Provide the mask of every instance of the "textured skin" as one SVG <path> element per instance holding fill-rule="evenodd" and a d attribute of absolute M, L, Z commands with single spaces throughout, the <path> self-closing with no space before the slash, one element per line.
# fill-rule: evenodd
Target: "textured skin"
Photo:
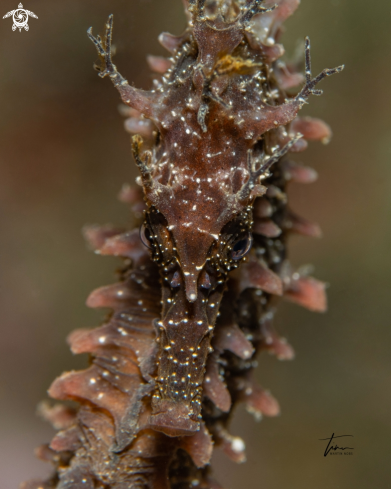
<path fill-rule="evenodd" d="M 256 354 L 264 349 L 282 359 L 293 359 L 294 351 L 274 330 L 272 324 L 276 299 L 283 297 L 320 313 L 326 309 L 324 284 L 299 272 L 293 272 L 287 259 L 286 240 L 292 231 L 319 238 L 320 227 L 294 214 L 287 205 L 286 187 L 289 181 L 309 183 L 316 179 L 316 173 L 287 159 L 286 153 L 305 150 L 308 140 L 329 141 L 331 129 L 320 120 L 296 116 L 310 94 L 321 94 L 314 86 L 326 76 L 342 71 L 342 66 L 311 78 L 309 43 L 306 39 L 306 77 L 279 60 L 284 48 L 278 43 L 282 22 L 295 11 L 299 0 L 278 0 L 275 9 L 270 2 L 231 0 L 217 1 L 194 0 L 184 4 L 190 25 L 180 38 L 164 33 L 158 39 L 173 54 L 171 59 L 149 56 L 148 62 L 157 75 L 154 90 L 144 91 L 131 87 L 111 61 L 112 16 L 107 22 L 105 42 L 89 33 L 103 63 L 100 77 L 109 76 L 127 107 L 125 128 L 134 135 L 133 148 L 146 204 L 140 238 L 139 231 L 124 232 L 111 228 L 90 227 L 84 231 L 89 242 L 98 253 L 125 257 L 125 265 L 118 284 L 96 290 L 88 297 L 87 306 L 112 308 L 110 320 L 98 329 L 76 331 L 68 337 L 73 353 L 91 353 L 91 365 L 86 371 L 65 373 L 53 383 L 49 392 L 54 399 L 79 401 L 78 410 L 44 404 L 40 412 L 60 430 L 49 446 L 40 449 L 39 456 L 56 464 L 55 474 L 50 481 L 24 483 L 24 489 L 109 489 L 218 488 L 210 478 L 208 464 L 215 444 L 237 463 L 245 460 L 243 440 L 228 433 L 228 423 L 235 404 L 242 401 L 257 418 L 279 414 L 278 402 L 251 379 Z M 131 204 L 138 215 L 143 208 L 140 191 L 124 187 L 120 199 Z M 286 91 L 304 81 L 304 87 L 293 95 Z"/>

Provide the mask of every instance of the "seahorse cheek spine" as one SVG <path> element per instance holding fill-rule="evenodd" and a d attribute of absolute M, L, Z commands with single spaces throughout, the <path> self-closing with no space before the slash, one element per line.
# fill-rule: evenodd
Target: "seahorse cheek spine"
<path fill-rule="evenodd" d="M 293 65 L 279 60 L 284 51 L 279 41 L 282 22 L 298 8 L 298 0 L 279 0 L 274 7 L 270 2 L 227 0 L 219 3 L 194 0 L 184 4 L 190 27 L 179 38 L 163 32 L 159 39 L 172 55 L 171 59 L 149 57 L 148 62 L 157 74 L 152 92 L 135 89 L 120 74 L 111 59 L 112 17 L 107 21 L 105 42 L 89 33 L 103 63 L 100 77 L 109 76 L 127 107 L 125 128 L 134 135 L 133 148 L 146 203 L 140 241 L 139 230 L 128 232 L 108 227 L 90 227 L 85 230 L 87 240 L 97 253 L 124 257 L 125 265 L 118 284 L 95 290 L 87 300 L 88 307 L 108 307 L 113 311 L 108 321 L 97 329 L 76 331 L 68 337 L 73 353 L 91 353 L 91 365 L 86 371 L 65 373 L 53 383 L 48 393 L 55 399 L 79 401 L 79 409 L 43 404 L 41 414 L 60 430 L 49 446 L 39 449 L 38 456 L 54 463 L 56 470 L 51 480 L 26 482 L 23 489 L 115 489 L 221 487 L 210 479 L 208 463 L 214 446 L 219 446 L 233 461 L 244 462 L 244 442 L 227 431 L 231 412 L 239 401 L 257 418 L 279 414 L 278 401 L 251 379 L 255 355 L 263 349 L 286 361 L 294 356 L 293 349 L 272 327 L 275 300 L 280 296 L 318 312 L 326 309 L 324 284 L 291 268 L 286 253 L 287 237 L 294 232 L 319 238 L 320 227 L 296 215 L 288 208 L 286 190 L 288 182 L 311 183 L 317 176 L 314 170 L 297 165 L 285 155 L 306 149 L 307 140 L 329 141 L 331 132 L 326 123 L 312 118 L 298 119 L 297 114 L 310 95 L 322 93 L 314 87 L 325 77 L 338 72 L 344 67 L 326 70 L 312 79 L 308 38 L 306 42 L 306 72 L 304 78 Z M 143 207 L 140 192 L 124 187 L 120 196 L 139 214 Z M 304 87 L 292 96 L 286 92 L 304 81 Z"/>

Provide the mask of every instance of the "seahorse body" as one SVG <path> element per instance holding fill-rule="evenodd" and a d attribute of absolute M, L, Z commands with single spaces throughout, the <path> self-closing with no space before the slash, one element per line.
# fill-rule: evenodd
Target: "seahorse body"
<path fill-rule="evenodd" d="M 293 214 L 287 204 L 286 185 L 291 181 L 310 183 L 317 174 L 288 160 L 285 154 L 305 150 L 307 139 L 328 141 L 332 132 L 321 120 L 296 117 L 309 95 L 322 93 L 314 87 L 325 77 L 341 71 L 343 67 L 327 70 L 312 79 L 308 38 L 306 42 L 306 74 L 303 78 L 293 65 L 287 65 L 279 59 L 284 50 L 279 43 L 282 22 L 296 10 L 299 0 L 279 0 L 275 5 L 270 2 L 233 0 L 215 1 L 195 0 L 185 3 L 189 26 L 180 38 L 164 33 L 158 39 L 173 55 L 169 60 L 150 56 L 149 62 L 158 75 L 150 92 L 133 88 L 119 73 L 111 58 L 112 15 L 107 22 L 105 42 L 88 32 L 104 65 L 99 75 L 111 79 L 129 109 L 128 130 L 133 133 L 133 149 L 146 204 L 140 238 L 139 230 L 123 233 L 111 228 L 89 228 L 85 234 L 98 253 L 125 257 L 126 263 L 118 284 L 93 291 L 87 302 L 90 307 L 108 307 L 113 311 L 107 323 L 96 329 L 73 332 L 69 339 L 73 353 L 91 353 L 91 365 L 86 371 L 66 373 L 54 382 L 49 391 L 54 399 L 79 401 L 78 410 L 59 406 L 42 408 L 43 415 L 61 430 L 40 456 L 56 464 L 55 474 L 50 481 L 25 483 L 24 489 L 118 489 L 219 488 L 210 478 L 208 466 L 214 445 L 222 448 L 234 461 L 244 461 L 244 442 L 227 431 L 233 405 L 242 401 L 255 416 L 279 414 L 278 402 L 252 381 L 255 355 L 264 348 L 281 359 L 293 358 L 293 350 L 272 328 L 274 305 L 279 295 L 318 312 L 327 308 L 323 283 L 292 270 L 287 258 L 286 241 L 291 232 L 318 237 L 320 227 Z M 122 193 L 122 199 L 140 207 L 141 196 L 130 188 Z M 291 89 L 304 82 L 303 88 L 293 96 Z"/>

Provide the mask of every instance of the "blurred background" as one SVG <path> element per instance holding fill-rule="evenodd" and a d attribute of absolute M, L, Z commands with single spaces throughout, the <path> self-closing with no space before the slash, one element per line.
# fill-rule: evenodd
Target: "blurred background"
<path fill-rule="evenodd" d="M 247 445 L 248 463 L 237 467 L 218 452 L 214 460 L 216 476 L 228 489 L 329 489 L 390 488 L 391 423 L 390 354 L 391 283 L 390 224 L 391 198 L 391 122 L 390 3 L 386 0 L 303 0 L 299 11 L 286 24 L 285 47 L 291 54 L 306 34 L 312 39 L 313 72 L 346 63 L 346 71 L 323 82 L 324 97 L 312 97 L 304 113 L 323 118 L 333 127 L 334 137 L 328 147 L 315 143 L 295 160 L 315 167 L 321 178 L 314 186 L 291 186 L 293 209 L 320 223 L 325 234 L 323 240 L 292 239 L 291 256 L 294 265 L 314 263 L 317 277 L 330 283 L 328 314 L 316 315 L 289 304 L 281 304 L 276 326 L 296 348 L 297 358 L 286 364 L 264 354 L 260 359 L 257 375 L 261 384 L 271 390 L 281 403 L 282 416 L 257 423 L 239 408 L 231 432 L 243 437 Z M 132 220 L 127 208 L 115 199 L 123 182 L 133 182 L 136 175 L 129 144 L 118 109 L 119 97 L 108 80 L 101 80 L 91 66 L 98 57 L 85 32 L 90 25 L 101 32 L 109 12 L 115 14 L 116 63 L 125 77 L 139 87 L 150 88 L 150 76 L 145 59 L 146 54 L 165 54 L 156 39 L 162 30 L 180 34 L 185 24 L 180 0 L 76 0 L 68 1 L 26 0 L 25 8 L 36 13 L 40 19 L 29 19 L 30 32 L 11 31 L 12 19 L 0 20 L 0 208 L 1 222 L 0 255 L 1 264 L 0 293 L 1 326 L 0 365 L 0 489 L 15 489 L 23 479 L 47 474 L 49 467 L 34 459 L 33 448 L 50 440 L 54 431 L 35 415 L 35 408 L 53 379 L 65 370 L 84 368 L 87 357 L 72 357 L 64 338 L 75 328 L 98 325 L 104 313 L 88 310 L 83 303 L 92 289 L 115 281 L 116 259 L 99 257 L 88 251 L 79 232 L 85 223 L 129 224 Z M 318 440 L 332 435 L 352 434 L 353 456 L 323 458 L 325 443 Z M 18 0 L 2 0 L 0 16 L 16 8 Z"/>

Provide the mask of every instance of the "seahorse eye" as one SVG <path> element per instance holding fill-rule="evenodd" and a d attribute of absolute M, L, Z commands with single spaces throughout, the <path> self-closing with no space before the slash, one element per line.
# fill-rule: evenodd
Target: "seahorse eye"
<path fill-rule="evenodd" d="M 170 284 L 172 288 L 176 288 L 180 287 L 181 283 L 181 277 L 179 272 L 177 271 L 176 271 L 173 276 L 171 280 Z"/>
<path fill-rule="evenodd" d="M 140 238 L 142 242 L 147 248 L 152 249 L 153 240 L 152 237 L 151 233 L 148 227 L 143 223 L 140 228 Z"/>
<path fill-rule="evenodd" d="M 212 285 L 211 280 L 209 274 L 205 271 L 204 271 L 200 279 L 200 286 L 204 289 L 208 290 L 210 289 Z"/>
<path fill-rule="evenodd" d="M 232 259 L 236 261 L 241 259 L 242 258 L 250 251 L 253 241 L 252 234 L 248 233 L 246 237 L 242 239 L 235 243 L 232 250 L 231 255 Z"/>

